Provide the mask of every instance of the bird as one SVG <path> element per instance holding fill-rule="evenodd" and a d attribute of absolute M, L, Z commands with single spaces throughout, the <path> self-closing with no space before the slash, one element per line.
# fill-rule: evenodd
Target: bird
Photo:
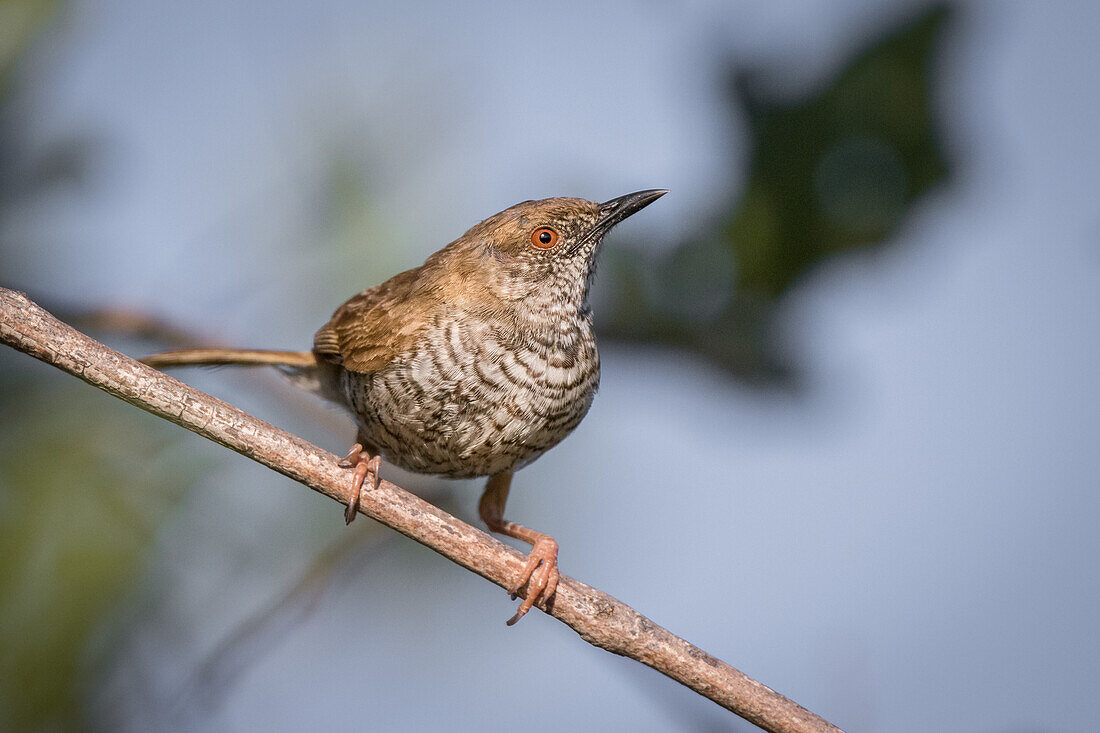
<path fill-rule="evenodd" d="M 344 408 L 357 425 L 356 443 L 339 464 L 351 470 L 353 494 L 344 514 L 348 524 L 355 518 L 363 495 L 377 487 L 383 461 L 413 472 L 456 478 L 489 477 L 479 503 L 479 515 L 491 531 L 531 544 L 524 568 L 509 590 L 513 600 L 527 584 L 526 596 L 507 625 L 514 625 L 540 599 L 548 603 L 559 584 L 558 543 L 549 535 L 503 518 L 513 474 L 543 455 L 573 431 L 589 411 L 600 382 L 600 364 L 589 297 L 603 238 L 614 226 L 668 193 L 661 188 L 630 193 L 599 203 L 579 198 L 556 197 L 521 202 L 483 220 L 416 266 L 348 299 L 316 333 L 310 351 L 213 348 L 166 351 L 141 360 L 156 368 L 192 366 L 269 366 L 278 368 L 299 385 Z"/>

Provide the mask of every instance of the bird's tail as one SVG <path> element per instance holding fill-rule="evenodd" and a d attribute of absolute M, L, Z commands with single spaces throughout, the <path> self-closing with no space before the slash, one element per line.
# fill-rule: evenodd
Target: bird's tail
<path fill-rule="evenodd" d="M 189 366 L 267 366 L 309 369 L 318 365 L 315 355 L 310 351 L 291 351 L 215 348 L 175 349 L 146 357 L 140 360 L 144 364 L 158 368 Z"/>
<path fill-rule="evenodd" d="M 167 351 L 140 359 L 143 364 L 161 369 L 165 368 L 191 366 L 218 366 L 275 367 L 297 387 L 340 405 L 344 404 L 339 381 L 339 371 L 331 364 L 319 362 L 313 351 L 292 351 L 216 348 L 192 348 Z"/>

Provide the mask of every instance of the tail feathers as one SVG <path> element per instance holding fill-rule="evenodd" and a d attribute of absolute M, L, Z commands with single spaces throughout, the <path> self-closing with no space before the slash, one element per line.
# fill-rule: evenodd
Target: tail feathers
<path fill-rule="evenodd" d="M 306 368 L 317 366 L 317 359 L 312 351 L 293 351 L 208 348 L 206 349 L 185 349 L 168 351 L 146 357 L 140 360 L 144 364 L 159 368 L 186 366 L 216 366 L 225 365 L 248 366 L 276 366 Z"/>

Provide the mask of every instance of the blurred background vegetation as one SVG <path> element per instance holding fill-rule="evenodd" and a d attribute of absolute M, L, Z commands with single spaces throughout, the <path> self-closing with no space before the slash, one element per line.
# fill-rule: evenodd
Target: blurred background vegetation
<path fill-rule="evenodd" d="M 615 298 L 606 334 L 623 339 L 670 344 L 701 353 L 745 381 L 791 386 L 798 369 L 781 351 L 776 315 L 781 299 L 801 277 L 831 256 L 885 246 L 917 198 L 947 178 L 950 168 L 940 144 L 932 107 L 931 59 L 949 12 L 946 5 L 932 6 L 882 38 L 874 38 L 819 88 L 797 97 L 769 87 L 765 74 L 735 67 L 730 70 L 728 89 L 715 91 L 729 95 L 730 120 L 748 119 L 749 169 L 731 171 L 730 189 L 744 181 L 734 200 L 689 238 L 665 249 L 659 258 L 640 260 L 619 250 L 609 266 Z"/>

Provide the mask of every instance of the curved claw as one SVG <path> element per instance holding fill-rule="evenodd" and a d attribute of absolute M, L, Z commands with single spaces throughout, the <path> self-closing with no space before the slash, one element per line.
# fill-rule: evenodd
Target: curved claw
<path fill-rule="evenodd" d="M 509 592 L 514 600 L 517 596 L 519 590 L 524 584 L 528 584 L 527 594 L 514 616 L 507 622 L 508 626 L 514 625 L 531 609 L 540 597 L 547 601 L 554 595 L 560 576 L 557 563 L 558 545 L 554 539 L 543 534 L 535 541 L 524 569 L 518 581 Z"/>
<path fill-rule="evenodd" d="M 345 524 L 350 524 L 357 516 L 360 505 L 362 494 L 377 488 L 379 483 L 379 473 L 381 465 L 381 459 L 379 455 L 372 456 L 365 450 L 358 442 L 338 464 L 343 467 L 355 467 L 352 484 L 354 493 L 345 510 Z M 365 481 L 370 475 L 370 482 Z"/>
<path fill-rule="evenodd" d="M 363 444 L 355 443 L 348 453 L 338 461 L 338 466 L 343 467 L 354 467 L 358 462 L 359 456 L 364 450 Z"/>

